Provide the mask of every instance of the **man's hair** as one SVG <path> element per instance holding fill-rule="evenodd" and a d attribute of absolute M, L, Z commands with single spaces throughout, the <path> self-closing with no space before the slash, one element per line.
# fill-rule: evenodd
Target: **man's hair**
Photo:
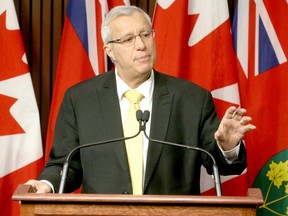
<path fill-rule="evenodd" d="M 152 25 L 152 23 L 150 18 L 149 15 L 140 8 L 135 6 L 118 6 L 111 9 L 104 19 L 103 23 L 102 24 L 101 33 L 102 39 L 104 44 L 107 44 L 112 38 L 112 31 L 109 25 L 112 21 L 121 16 L 130 16 L 135 13 L 137 12 L 143 14 L 144 16 L 147 20 L 151 27 Z"/>

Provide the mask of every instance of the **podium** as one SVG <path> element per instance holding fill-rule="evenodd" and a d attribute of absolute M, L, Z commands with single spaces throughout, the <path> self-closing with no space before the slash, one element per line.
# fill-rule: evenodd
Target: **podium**
<path fill-rule="evenodd" d="M 194 215 L 207 215 L 220 216 L 230 215 L 237 216 L 244 215 L 249 216 L 256 215 L 256 210 L 257 206 L 263 204 L 263 199 L 260 189 L 250 188 L 246 196 L 223 196 L 219 197 L 215 196 L 165 195 L 122 195 L 92 194 L 35 194 L 29 185 L 19 185 L 13 195 L 12 200 L 16 201 L 20 201 L 20 208 L 21 216 L 44 215 L 100 215 L 127 216 L 142 215 L 140 216 L 169 215 L 185 216 Z"/>

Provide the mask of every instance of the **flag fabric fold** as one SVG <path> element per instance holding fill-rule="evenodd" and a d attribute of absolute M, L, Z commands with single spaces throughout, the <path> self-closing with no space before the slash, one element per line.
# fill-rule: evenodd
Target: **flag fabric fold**
<path fill-rule="evenodd" d="M 155 68 L 165 73 L 191 81 L 203 87 L 212 92 L 218 115 L 222 117 L 227 108 L 231 105 L 239 106 L 240 102 L 237 69 L 239 66 L 236 60 L 236 55 L 233 47 L 228 7 L 227 0 L 220 0 L 214 1 L 202 0 L 186 1 L 174 0 L 168 1 L 162 0 L 158 0 L 155 8 L 153 22 L 153 27 L 156 31 L 157 61 Z M 223 195 L 245 195 L 247 190 L 246 170 L 241 176 L 221 176 Z M 215 194 L 213 181 L 203 168 L 201 180 L 201 192 L 204 194 Z"/>
<path fill-rule="evenodd" d="M 18 184 L 22 184 L 31 178 L 36 178 L 43 166 L 43 161 L 42 140 L 41 136 L 39 114 L 31 78 L 22 39 L 15 8 L 13 0 L 1 0 L 0 5 L 0 72 L 0 144 L 1 148 L 0 159 L 0 186 L 1 190 L 0 199 L 0 215 L 19 215 L 19 204 L 11 199 L 14 192 Z"/>
<path fill-rule="evenodd" d="M 253 119 L 253 123 L 257 126 L 256 130 L 246 136 L 246 143 L 248 154 L 248 181 L 249 187 L 261 188 L 264 200 L 264 204 L 258 208 L 257 215 L 288 215 L 288 146 L 287 127 L 288 115 L 285 114 L 288 107 L 288 93 L 287 89 L 288 83 L 288 64 L 287 60 L 288 56 L 288 4 L 286 0 L 272 1 L 265 0 L 249 1 L 238 1 L 237 8 L 233 22 L 233 31 L 234 45 L 241 67 L 239 71 L 239 77 L 241 101 L 243 105 L 249 112 Z"/>

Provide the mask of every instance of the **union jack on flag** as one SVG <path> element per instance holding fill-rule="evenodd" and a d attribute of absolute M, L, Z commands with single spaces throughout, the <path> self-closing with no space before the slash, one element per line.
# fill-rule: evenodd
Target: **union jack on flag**
<path fill-rule="evenodd" d="M 260 0 L 255 0 L 254 10 L 252 15 L 252 9 L 254 8 L 249 8 L 249 0 L 245 0 L 241 1 L 238 1 L 238 9 L 234 17 L 233 30 L 234 47 L 243 69 L 247 77 L 248 67 L 248 51 L 249 41 L 255 41 L 252 46 L 254 46 L 255 58 L 255 66 L 254 68 L 256 76 L 263 73 L 280 64 L 287 62 L 287 59 L 274 27 L 273 22 L 270 17 L 264 1 Z M 249 17 L 253 17 L 252 20 L 249 21 Z M 248 34 L 248 32 L 254 32 L 254 34 Z M 249 26 L 254 27 L 254 29 L 249 28 Z M 254 7 L 251 4 L 250 7 Z"/>

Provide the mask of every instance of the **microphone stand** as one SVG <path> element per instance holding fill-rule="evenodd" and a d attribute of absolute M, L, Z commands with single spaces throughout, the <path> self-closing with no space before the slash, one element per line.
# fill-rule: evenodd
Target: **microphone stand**
<path fill-rule="evenodd" d="M 63 168 L 61 174 L 61 179 L 59 189 L 59 194 L 62 194 L 64 190 L 66 181 L 67 174 L 69 167 L 69 162 L 74 153 L 78 150 L 82 148 L 85 148 L 97 145 L 99 145 L 116 142 L 134 138 L 135 137 L 139 135 L 141 131 L 141 128 L 139 128 L 139 131 L 134 135 L 129 137 L 119 138 L 103 141 L 98 142 L 94 143 L 89 143 L 82 145 L 80 145 L 71 150 L 66 159 L 64 163 Z M 141 125 L 142 119 L 141 120 L 142 115 L 142 111 L 141 113 L 136 113 L 137 122 L 138 120 L 140 125 Z"/>
<path fill-rule="evenodd" d="M 175 143 L 153 139 L 148 136 L 146 132 L 146 123 L 148 122 L 150 114 L 149 111 L 145 110 L 141 118 L 144 123 L 141 123 L 139 120 L 140 124 L 140 130 L 143 130 L 144 132 L 145 137 L 150 141 L 167 145 L 170 145 L 178 147 L 187 148 L 185 149 L 200 151 L 205 153 L 212 159 L 213 163 L 213 178 L 217 196 L 222 196 L 222 192 L 221 185 L 220 177 L 217 164 L 212 154 L 204 149 L 199 148 L 197 147 L 184 145 L 182 144 Z M 138 115 L 140 116 L 140 112 L 142 115 L 142 111 L 138 109 L 137 114 Z M 139 111 L 139 115 L 138 113 Z"/>

